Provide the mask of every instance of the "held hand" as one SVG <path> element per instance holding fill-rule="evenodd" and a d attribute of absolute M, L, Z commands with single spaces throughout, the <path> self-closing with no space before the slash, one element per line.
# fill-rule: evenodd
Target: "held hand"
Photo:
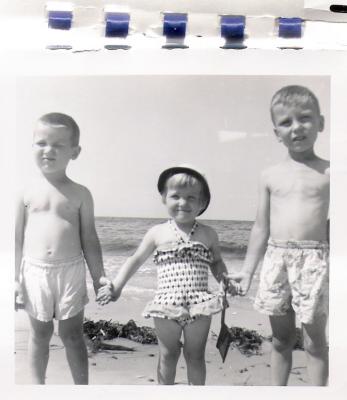
<path fill-rule="evenodd" d="M 223 277 L 223 278 L 221 282 L 221 290 L 232 296 L 242 295 L 241 284 L 229 278 L 228 274 L 224 272 Z"/>
<path fill-rule="evenodd" d="M 96 296 L 97 295 L 99 290 L 102 286 L 111 286 L 112 284 L 111 280 L 104 276 L 103 276 L 97 281 L 93 281 L 93 285 Z"/>
<path fill-rule="evenodd" d="M 99 286 L 100 284 L 99 288 L 105 286 L 111 287 L 112 285 L 112 281 L 108 278 L 106 276 L 102 276 L 99 280 Z"/>
<path fill-rule="evenodd" d="M 104 305 L 108 304 L 111 301 L 117 301 L 120 296 L 121 292 L 121 290 L 115 290 L 113 286 L 109 287 L 104 286 L 99 289 L 98 294 L 96 299 L 99 304 Z"/>
<path fill-rule="evenodd" d="M 112 295 L 112 281 L 106 277 L 104 276 L 99 279 L 98 285 L 97 285 L 93 285 L 95 290 L 97 286 L 96 295 L 96 300 L 99 304 L 104 305 L 111 301 Z"/>
<path fill-rule="evenodd" d="M 120 289 L 115 288 L 111 281 L 106 278 L 102 278 L 101 277 L 100 282 L 103 286 L 100 287 L 97 294 L 97 298 L 96 299 L 99 304 L 104 305 L 108 304 L 111 301 L 115 301 L 120 297 L 121 293 L 122 290 Z"/>
<path fill-rule="evenodd" d="M 245 296 L 247 293 L 249 289 L 251 282 L 252 276 L 248 273 L 244 272 L 240 271 L 242 272 L 230 272 L 227 276 L 227 278 L 231 284 L 235 289 L 238 295 Z"/>
<path fill-rule="evenodd" d="M 15 308 L 16 312 L 18 309 L 24 309 L 24 299 L 21 287 L 19 282 L 17 280 L 15 283 Z"/>

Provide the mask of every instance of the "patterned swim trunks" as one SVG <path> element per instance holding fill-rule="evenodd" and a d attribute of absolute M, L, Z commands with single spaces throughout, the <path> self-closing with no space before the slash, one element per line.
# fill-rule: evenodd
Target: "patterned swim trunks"
<path fill-rule="evenodd" d="M 329 291 L 329 246 L 327 242 L 309 241 L 286 241 L 269 239 L 268 246 L 264 259 L 260 277 L 260 282 L 254 305 L 255 309 L 263 313 L 274 316 L 278 316 L 285 315 L 291 307 L 292 307 L 301 323 L 309 324 L 314 321 L 314 316 L 328 315 Z"/>

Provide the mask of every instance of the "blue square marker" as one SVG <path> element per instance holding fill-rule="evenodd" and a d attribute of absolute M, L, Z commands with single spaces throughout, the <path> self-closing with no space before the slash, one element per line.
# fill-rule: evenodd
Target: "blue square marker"
<path fill-rule="evenodd" d="M 129 28 L 130 16 L 128 13 L 110 12 L 105 13 L 106 28 L 105 35 L 107 37 L 126 37 L 129 32 Z"/>
<path fill-rule="evenodd" d="M 50 10 L 48 13 L 48 24 L 49 28 L 56 29 L 68 30 L 71 28 L 72 24 L 73 15 L 72 11 L 58 11 Z"/>
<path fill-rule="evenodd" d="M 179 13 L 164 13 L 163 31 L 163 35 L 170 39 L 180 39 L 184 38 L 186 34 L 187 18 L 187 14 Z"/>
<path fill-rule="evenodd" d="M 300 18 L 294 17 L 296 18 L 287 18 L 281 17 L 278 19 L 279 31 L 279 37 L 286 38 L 300 38 L 302 35 L 302 26 L 303 20 Z"/>
<path fill-rule="evenodd" d="M 245 22 L 245 16 L 238 16 L 225 15 L 221 16 L 221 36 L 227 40 L 235 39 L 239 40 L 244 38 Z"/>

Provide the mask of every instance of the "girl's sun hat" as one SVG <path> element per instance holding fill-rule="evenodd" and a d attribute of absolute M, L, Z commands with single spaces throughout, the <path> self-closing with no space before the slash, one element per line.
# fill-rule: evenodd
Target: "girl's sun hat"
<path fill-rule="evenodd" d="M 208 183 L 203 173 L 198 170 L 197 168 L 187 164 L 184 164 L 166 169 L 161 173 L 159 177 L 157 186 L 160 194 L 164 193 L 166 181 L 174 175 L 181 173 L 186 173 L 196 178 L 201 183 L 202 187 L 202 191 L 203 191 L 206 202 L 204 206 L 201 210 L 198 215 L 201 215 L 208 207 L 210 202 L 211 196 Z"/>

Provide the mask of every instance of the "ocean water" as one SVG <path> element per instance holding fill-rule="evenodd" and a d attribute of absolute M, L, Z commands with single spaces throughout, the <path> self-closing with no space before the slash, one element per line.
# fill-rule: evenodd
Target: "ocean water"
<path fill-rule="evenodd" d="M 114 278 L 117 272 L 126 259 L 133 254 L 140 243 L 145 233 L 153 226 L 164 221 L 160 219 L 134 218 L 96 217 L 96 227 L 102 247 L 105 270 L 108 277 Z M 201 222 L 214 228 L 217 233 L 219 238 L 222 257 L 226 264 L 228 270 L 239 270 L 245 255 L 250 232 L 253 223 L 249 221 L 204 220 L 203 220 Z M 139 297 L 146 301 L 152 297 L 156 288 L 156 267 L 151 256 L 139 269 L 129 281 L 124 290 L 122 295 L 133 297 Z M 209 281 L 209 286 L 212 291 L 218 289 L 218 285 L 211 274 Z M 89 279 L 89 285 L 92 285 Z"/>

